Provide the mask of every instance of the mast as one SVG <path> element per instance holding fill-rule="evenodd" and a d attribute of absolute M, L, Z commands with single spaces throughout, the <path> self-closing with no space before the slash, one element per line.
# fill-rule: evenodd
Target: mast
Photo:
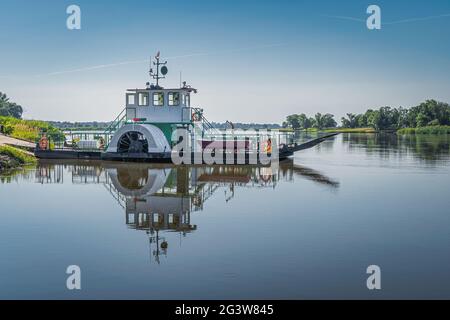
<path fill-rule="evenodd" d="M 152 65 L 156 66 L 156 74 L 153 69 L 154 68 L 150 68 L 149 75 L 150 73 L 150 77 L 156 80 L 156 87 L 159 88 L 159 80 L 161 79 L 165 79 L 165 76 L 168 72 L 168 68 L 166 67 L 167 61 L 163 62 L 160 62 L 160 51 L 158 51 L 155 57 L 156 63 L 154 60 Z"/>

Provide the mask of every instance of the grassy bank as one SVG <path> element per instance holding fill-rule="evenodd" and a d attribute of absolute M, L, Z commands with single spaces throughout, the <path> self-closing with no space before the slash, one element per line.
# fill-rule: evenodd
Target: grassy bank
<path fill-rule="evenodd" d="M 8 146 L 0 146 L 0 172 L 10 170 L 16 169 L 28 165 L 32 165 L 36 164 L 36 158 L 21 150 L 20 149 Z"/>
<path fill-rule="evenodd" d="M 322 131 L 327 132 L 331 132 L 348 133 L 375 133 L 376 131 L 372 128 L 333 128 L 331 129 L 326 129 Z"/>
<path fill-rule="evenodd" d="M 376 131 L 372 128 L 327 128 L 319 130 L 320 129 L 315 128 L 311 128 L 307 130 L 307 132 L 326 132 L 330 133 L 334 132 L 343 133 L 375 133 Z M 284 128 L 280 129 L 280 132 L 294 132 L 294 130 L 290 128 Z M 302 129 L 297 131 L 306 132 L 306 130 Z"/>
<path fill-rule="evenodd" d="M 426 127 L 412 128 L 406 128 L 400 129 L 396 132 L 399 134 L 450 134 L 450 126 L 424 126 Z"/>
<path fill-rule="evenodd" d="M 55 140 L 60 141 L 59 140 L 64 138 L 63 133 L 58 129 L 43 121 L 33 120 L 24 120 L 11 117 L 0 117 L 0 125 L 3 126 L 3 133 L 12 137 L 19 139 L 26 140 L 32 142 L 36 142 L 38 139 L 41 131 L 45 131 L 50 138 L 55 141 Z"/>

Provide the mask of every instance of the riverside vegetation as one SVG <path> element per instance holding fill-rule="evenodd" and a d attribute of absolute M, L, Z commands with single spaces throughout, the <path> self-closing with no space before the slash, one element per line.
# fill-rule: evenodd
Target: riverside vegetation
<path fill-rule="evenodd" d="M 36 142 L 41 132 L 46 132 L 49 137 L 54 140 L 59 141 L 65 137 L 59 129 L 45 121 L 33 120 L 23 120 L 22 118 L 23 108 L 16 103 L 10 101 L 6 94 L 0 92 L 0 123 L 1 133 L 8 135 L 14 138 L 25 140 L 32 142 Z"/>
<path fill-rule="evenodd" d="M 50 139 L 55 141 L 59 141 L 64 138 L 63 133 L 58 129 L 44 121 L 32 120 L 21 120 L 23 109 L 20 105 L 10 101 L 6 94 L 0 92 L 0 133 L 10 136 L 14 138 L 29 141 L 34 143 L 38 140 L 41 132 L 46 132 Z M 14 169 L 28 165 L 33 165 L 37 162 L 33 155 L 15 147 L 0 145 L 0 171 L 5 171 Z"/>
<path fill-rule="evenodd" d="M 369 109 L 364 113 L 360 114 L 348 113 L 345 117 L 341 118 L 341 126 L 337 129 L 337 124 L 332 114 L 324 114 L 318 113 L 313 117 L 309 117 L 304 114 L 297 114 L 289 115 L 283 125 L 284 128 L 292 129 L 296 130 L 301 129 L 307 130 L 312 129 L 320 130 L 325 129 L 329 131 L 354 132 L 363 132 L 396 131 L 400 134 L 446 134 L 450 133 L 450 105 L 445 103 L 434 100 L 428 100 L 416 106 L 409 108 L 405 108 L 401 107 L 397 108 L 388 106 L 375 109 Z"/>
<path fill-rule="evenodd" d="M 33 120 L 25 120 L 12 117 L 8 117 L 0 116 L 0 125 L 2 128 L 2 133 L 10 136 L 14 138 L 25 140 L 32 142 L 36 142 L 38 139 L 41 132 L 46 132 L 50 139 L 58 141 L 64 139 L 64 135 L 59 129 L 52 126 L 45 121 Z"/>
<path fill-rule="evenodd" d="M 0 146 L 0 173 L 6 171 L 16 169 L 24 166 L 36 164 L 36 160 L 34 156 L 30 155 L 23 151 L 17 148 L 9 146 Z"/>

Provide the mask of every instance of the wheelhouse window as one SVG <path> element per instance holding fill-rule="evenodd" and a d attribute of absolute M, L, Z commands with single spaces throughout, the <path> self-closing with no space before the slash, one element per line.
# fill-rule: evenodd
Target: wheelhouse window
<path fill-rule="evenodd" d="M 164 93 L 160 92 L 155 92 L 157 93 L 153 93 L 153 105 L 156 106 L 163 106 L 164 104 Z"/>
<path fill-rule="evenodd" d="M 185 106 L 186 105 L 185 102 L 185 94 L 182 94 L 182 105 Z"/>
<path fill-rule="evenodd" d="M 148 106 L 149 102 L 149 94 L 147 93 L 142 92 L 138 94 L 138 102 L 139 106 Z"/>
<path fill-rule="evenodd" d="M 169 92 L 168 95 L 168 102 L 169 106 L 179 106 L 180 102 L 180 93 L 178 92 Z"/>
<path fill-rule="evenodd" d="M 185 104 L 188 108 L 190 105 L 190 97 L 191 96 L 187 95 L 185 97 Z"/>
<path fill-rule="evenodd" d="M 136 99 L 135 94 L 127 94 L 127 100 L 126 98 L 127 105 L 135 105 L 136 103 Z"/>

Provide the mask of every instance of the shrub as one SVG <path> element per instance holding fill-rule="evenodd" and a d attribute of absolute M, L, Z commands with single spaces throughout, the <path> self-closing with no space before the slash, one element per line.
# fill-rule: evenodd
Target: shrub
<path fill-rule="evenodd" d="M 0 125 L 3 125 L 4 129 L 3 128 L 4 133 L 18 139 L 21 139 L 33 142 L 37 142 L 41 131 L 45 131 L 50 139 L 54 141 L 64 141 L 64 134 L 58 129 L 54 127 L 43 121 L 33 120 L 24 120 L 18 119 L 11 117 L 0 117 Z"/>
<path fill-rule="evenodd" d="M 0 146 L 0 155 L 6 155 L 12 158 L 17 161 L 20 165 L 34 164 L 36 163 L 36 159 L 35 157 L 30 155 L 19 149 L 9 146 Z"/>

